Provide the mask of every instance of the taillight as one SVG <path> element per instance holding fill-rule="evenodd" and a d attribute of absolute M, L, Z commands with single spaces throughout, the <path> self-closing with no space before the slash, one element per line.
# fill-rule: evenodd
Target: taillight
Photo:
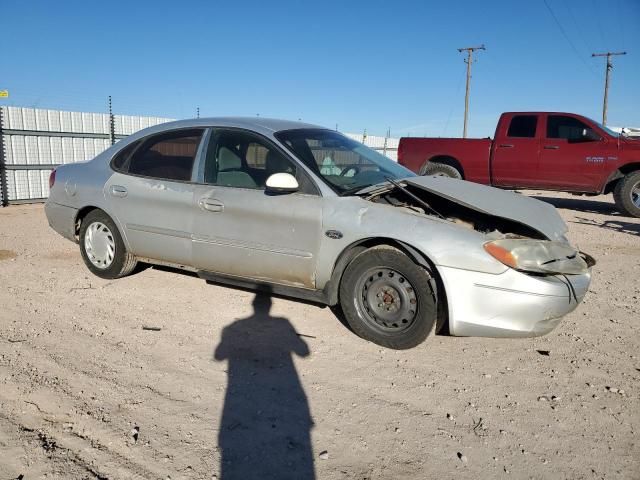
<path fill-rule="evenodd" d="M 50 189 L 54 186 L 56 177 L 56 171 L 55 169 L 50 173 L 49 180 L 49 187 Z"/>

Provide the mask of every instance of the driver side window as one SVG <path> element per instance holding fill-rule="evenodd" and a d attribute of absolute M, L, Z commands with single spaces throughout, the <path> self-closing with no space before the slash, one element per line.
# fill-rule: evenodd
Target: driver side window
<path fill-rule="evenodd" d="M 220 186 L 253 189 L 264 189 L 267 178 L 276 173 L 289 173 L 296 176 L 296 166 L 278 151 L 256 135 L 240 131 L 226 131 L 222 130 L 211 136 L 205 162 L 204 177 L 205 183 Z"/>
<path fill-rule="evenodd" d="M 586 142 L 599 140 L 599 136 L 587 125 L 576 118 L 558 115 L 549 115 L 547 119 L 547 138 L 552 139 L 564 139 L 571 143 Z"/>

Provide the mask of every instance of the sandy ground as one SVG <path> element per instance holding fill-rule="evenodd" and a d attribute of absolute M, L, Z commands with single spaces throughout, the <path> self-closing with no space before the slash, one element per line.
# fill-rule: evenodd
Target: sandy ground
<path fill-rule="evenodd" d="M 569 225 L 571 241 L 598 259 L 591 290 L 583 304 L 546 337 L 514 340 L 434 337 L 411 351 L 391 351 L 363 341 L 347 330 L 328 309 L 284 299 L 254 301 L 254 293 L 207 284 L 196 277 L 153 268 L 118 281 L 105 281 L 91 275 L 82 263 L 77 247 L 48 229 L 41 204 L 0 209 L 0 480 L 45 478 L 158 479 L 268 478 L 367 479 L 484 478 L 640 478 L 640 220 L 618 216 L 608 196 L 587 199 L 561 194 L 533 194 L 556 205 Z"/>

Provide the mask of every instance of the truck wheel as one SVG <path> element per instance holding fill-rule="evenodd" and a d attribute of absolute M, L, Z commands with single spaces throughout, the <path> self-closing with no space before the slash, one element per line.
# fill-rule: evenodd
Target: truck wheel
<path fill-rule="evenodd" d="M 80 227 L 79 240 L 81 255 L 88 269 L 97 276 L 106 279 L 114 279 L 129 275 L 137 265 L 136 257 L 127 251 L 117 227 L 113 221 L 105 212 L 96 209 L 90 212 L 83 220 Z"/>
<path fill-rule="evenodd" d="M 428 162 L 423 169 L 422 175 L 429 176 L 443 176 L 458 179 L 462 179 L 462 175 L 455 167 L 445 164 L 433 162 Z"/>
<path fill-rule="evenodd" d="M 416 346 L 424 341 L 432 330 L 436 320 L 436 300 L 431 285 L 431 274 L 400 251 L 390 246 L 378 246 L 364 251 L 353 259 L 344 272 L 340 285 L 340 304 L 346 320 L 353 331 L 361 337 L 384 347 L 395 349 L 407 349 Z"/>
<path fill-rule="evenodd" d="M 617 183 L 613 194 L 616 205 L 621 212 L 629 216 L 640 217 L 640 171 L 636 171 L 626 175 Z"/>

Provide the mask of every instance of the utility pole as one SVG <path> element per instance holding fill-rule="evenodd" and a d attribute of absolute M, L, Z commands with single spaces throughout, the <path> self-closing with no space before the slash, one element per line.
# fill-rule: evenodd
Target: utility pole
<path fill-rule="evenodd" d="M 482 45 L 474 47 L 470 47 L 460 48 L 458 50 L 460 53 L 467 52 L 467 59 L 464 60 L 467 65 L 466 83 L 465 104 L 464 122 L 463 133 L 463 138 L 467 137 L 468 112 L 469 106 L 470 81 L 471 77 L 471 66 L 473 62 L 473 52 L 477 50 L 486 50 L 486 49 L 483 43 Z"/>
<path fill-rule="evenodd" d="M 603 107 L 602 124 L 606 126 L 607 117 L 608 99 L 608 94 L 610 79 L 610 72 L 613 68 L 613 64 L 611 60 L 611 56 L 622 55 L 626 55 L 627 51 L 623 52 L 616 52 L 594 53 L 593 52 L 592 57 L 606 57 L 605 83 L 604 92 Z"/>

